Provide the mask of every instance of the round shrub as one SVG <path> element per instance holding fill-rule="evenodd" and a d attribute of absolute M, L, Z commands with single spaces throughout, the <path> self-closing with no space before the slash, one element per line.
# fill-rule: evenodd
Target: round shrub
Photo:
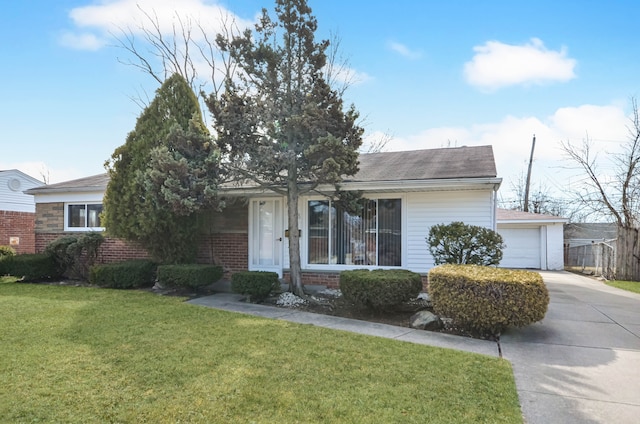
<path fill-rule="evenodd" d="M 62 275 L 69 278 L 87 280 L 90 276 L 90 269 L 97 259 L 99 247 L 104 241 L 104 237 L 101 233 L 95 232 L 89 232 L 84 234 L 63 236 L 49 243 L 45 249 L 45 253 L 52 257 L 56 263 Z"/>
<path fill-rule="evenodd" d="M 498 265 L 502 258 L 504 245 L 501 235 L 490 229 L 480 226 L 468 225 L 458 221 L 447 224 L 440 224 L 432 226 L 426 239 L 429 249 L 436 265 L 446 264 Z"/>
<path fill-rule="evenodd" d="M 223 270 L 221 266 L 214 265 L 194 264 L 180 264 L 176 265 L 162 265 L 158 267 L 157 272 L 158 283 L 163 287 L 176 288 L 186 288 L 197 289 L 214 283 L 220 279 L 223 274 Z"/>
<path fill-rule="evenodd" d="M 377 270 L 360 269 L 356 270 L 344 271 L 340 273 L 340 289 L 344 298 L 358 307 L 379 310 L 391 309 L 396 306 L 411 299 L 416 298 L 422 289 L 422 282 L 419 274 L 406 270 Z"/>
<path fill-rule="evenodd" d="M 2 257 L 14 256 L 16 255 L 16 251 L 11 246 L 1 245 L 0 246 L 0 259 L 4 258 Z"/>
<path fill-rule="evenodd" d="M 157 264 L 151 260 L 145 259 L 139 259 L 115 263 L 91 266 L 89 280 L 93 284 L 106 288 L 129 289 L 145 287 L 149 287 L 153 285 L 155 281 Z"/>
<path fill-rule="evenodd" d="M 443 265 L 432 269 L 429 273 L 429 290 L 435 314 L 451 318 L 458 325 L 471 330 L 498 335 L 509 326 L 521 327 L 542 320 L 546 313 L 549 301 L 548 291 L 539 273 L 528 271 L 503 269 L 470 265 Z"/>
<path fill-rule="evenodd" d="M 274 272 L 256 271 L 244 271 L 234 273 L 231 277 L 231 289 L 233 292 L 249 296 L 251 301 L 259 302 L 268 297 L 271 292 L 280 288 L 280 284 L 278 274 Z"/>

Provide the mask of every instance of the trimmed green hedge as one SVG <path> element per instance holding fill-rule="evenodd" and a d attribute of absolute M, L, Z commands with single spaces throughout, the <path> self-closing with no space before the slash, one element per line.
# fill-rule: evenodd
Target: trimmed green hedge
<path fill-rule="evenodd" d="M 451 318 L 456 324 L 469 329 L 498 335 L 509 326 L 521 327 L 542 320 L 546 313 L 549 301 L 548 291 L 539 273 L 528 271 L 503 269 L 471 265 L 443 265 L 432 269 L 429 273 L 429 290 L 435 314 Z"/>
<path fill-rule="evenodd" d="M 280 284 L 278 274 L 274 272 L 256 271 L 244 271 L 234 273 L 231 278 L 231 291 L 238 293 L 248 295 L 252 301 L 258 302 L 264 300 L 271 292 L 280 288 Z"/>
<path fill-rule="evenodd" d="M 143 259 L 115 263 L 91 266 L 90 272 L 89 281 L 101 287 L 123 289 L 129 289 L 145 287 L 149 287 L 153 285 L 155 281 L 157 264 L 151 260 Z"/>
<path fill-rule="evenodd" d="M 22 281 L 38 281 L 56 279 L 61 277 L 60 272 L 54 260 L 49 255 L 41 254 L 24 254 L 13 256 L 6 256 L 0 259 L 0 275 L 10 275 L 24 280 Z"/>
<path fill-rule="evenodd" d="M 160 285 L 164 287 L 177 288 L 182 288 L 182 287 L 195 289 L 212 284 L 219 280 L 223 274 L 223 270 L 221 266 L 213 265 L 187 264 L 181 264 L 177 265 L 162 265 L 158 267 L 157 274 L 157 278 Z"/>
<path fill-rule="evenodd" d="M 417 297 L 422 289 L 422 283 L 420 274 L 406 270 L 385 270 L 379 269 L 371 271 L 367 269 L 344 271 L 340 273 L 340 289 L 344 298 L 358 307 L 380 310 L 390 309 L 404 302 Z"/>

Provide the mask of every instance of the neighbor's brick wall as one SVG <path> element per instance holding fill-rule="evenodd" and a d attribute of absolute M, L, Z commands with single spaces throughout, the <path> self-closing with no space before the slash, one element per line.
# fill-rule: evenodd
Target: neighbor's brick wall
<path fill-rule="evenodd" d="M 15 249 L 18 254 L 35 253 L 35 235 L 34 231 L 36 214 L 29 212 L 0 211 L 0 245 L 10 245 L 10 241 L 11 237 L 18 237 L 19 244 L 10 246 Z"/>

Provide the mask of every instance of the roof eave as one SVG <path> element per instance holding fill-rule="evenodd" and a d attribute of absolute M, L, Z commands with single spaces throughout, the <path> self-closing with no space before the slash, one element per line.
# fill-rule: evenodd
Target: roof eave
<path fill-rule="evenodd" d="M 38 187 L 24 191 L 25 194 L 34 195 L 64 193 L 87 193 L 98 192 L 100 191 L 105 192 L 107 187 L 105 186 L 85 186 L 83 187 L 68 187 L 60 188 L 42 187 Z"/>
<path fill-rule="evenodd" d="M 557 217 L 559 218 L 537 219 L 515 219 L 511 220 L 507 219 L 497 219 L 496 222 L 498 224 L 529 224 L 562 223 L 566 223 L 569 221 L 567 218 L 563 218 Z"/>
<path fill-rule="evenodd" d="M 499 189 L 502 179 L 495 177 L 482 177 L 478 178 L 439 179 L 419 180 L 379 181 L 351 181 L 339 183 L 341 190 L 346 191 L 385 192 L 431 191 L 477 189 L 490 187 L 494 192 Z M 276 195 L 273 191 L 267 188 L 259 187 L 250 187 L 246 188 L 238 187 L 226 188 L 221 191 L 228 195 L 246 195 L 257 194 Z M 334 186 L 330 185 L 323 185 L 315 189 L 316 192 L 327 193 L 334 191 Z"/>

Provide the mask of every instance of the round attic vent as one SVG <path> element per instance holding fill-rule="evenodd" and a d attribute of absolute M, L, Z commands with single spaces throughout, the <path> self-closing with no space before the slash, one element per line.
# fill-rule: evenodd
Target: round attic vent
<path fill-rule="evenodd" d="M 20 189 L 21 185 L 21 184 L 20 180 L 16 178 L 13 178 L 8 181 L 8 187 L 13 191 L 17 191 Z"/>

